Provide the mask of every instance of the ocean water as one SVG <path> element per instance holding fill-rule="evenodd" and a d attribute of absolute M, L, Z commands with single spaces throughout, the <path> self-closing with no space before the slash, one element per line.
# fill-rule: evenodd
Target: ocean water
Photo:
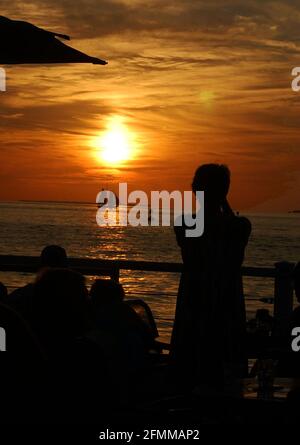
<path fill-rule="evenodd" d="M 50 244 L 63 245 L 71 257 L 139 260 L 169 262 L 180 262 L 181 259 L 172 228 L 166 227 L 98 227 L 96 223 L 96 206 L 91 204 L 32 202 L 0 202 L 0 254 L 29 255 L 38 255 L 44 246 Z M 252 222 L 252 234 L 248 245 L 244 264 L 248 266 L 273 266 L 275 262 L 284 260 L 294 262 L 300 261 L 300 214 L 245 214 Z M 121 282 L 124 286 L 128 298 L 142 298 L 150 304 L 158 324 L 161 340 L 169 341 L 174 315 L 179 274 L 169 273 L 150 273 L 134 271 L 122 271 Z M 273 306 L 261 303 L 260 298 L 273 296 L 274 284 L 272 279 L 246 277 L 244 283 L 248 319 L 252 316 L 258 308 L 263 307 L 273 311 Z M 12 289 L 28 282 L 34 278 L 28 274 L 0 272 L 0 280 Z M 89 286 L 94 278 L 90 276 L 87 281 Z"/>

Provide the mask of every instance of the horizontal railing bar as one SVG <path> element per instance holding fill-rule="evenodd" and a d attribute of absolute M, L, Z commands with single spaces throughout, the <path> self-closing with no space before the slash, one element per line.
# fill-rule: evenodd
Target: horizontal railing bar
<path fill-rule="evenodd" d="M 153 296 L 168 297 L 177 297 L 178 293 L 164 292 L 163 291 L 159 292 L 151 292 L 143 291 L 145 292 L 139 291 L 140 292 L 134 291 L 128 291 L 125 289 L 126 293 L 126 297 L 130 297 L 139 296 L 141 295 L 145 297 Z M 250 297 L 245 294 L 244 295 L 247 301 L 260 302 L 267 304 L 273 304 L 274 300 L 274 297 Z M 6 289 L 19 289 L 20 286 L 6 285 Z"/>
<path fill-rule="evenodd" d="M 180 273 L 183 269 L 183 264 L 170 262 L 156 262 L 148 261 L 126 260 L 93 259 L 73 258 L 69 258 L 69 264 L 71 268 L 80 272 L 86 275 L 109 275 L 114 274 L 120 270 L 159 272 Z M 34 273 L 40 267 L 40 258 L 31 256 L 0 255 L 0 271 L 28 272 Z M 268 277 L 273 278 L 276 276 L 276 272 L 275 268 L 265 267 L 242 267 L 242 273 L 244 276 L 259 277 Z"/>

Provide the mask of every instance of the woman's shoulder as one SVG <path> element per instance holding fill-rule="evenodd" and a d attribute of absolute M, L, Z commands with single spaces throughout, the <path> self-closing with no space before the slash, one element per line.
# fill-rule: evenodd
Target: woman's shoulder
<path fill-rule="evenodd" d="M 247 231 L 251 232 L 252 226 L 250 221 L 247 217 L 243 216 L 235 216 L 236 222 L 240 227 L 246 231 Z"/>
<path fill-rule="evenodd" d="M 236 234 L 239 235 L 244 238 L 248 238 L 250 235 L 252 228 L 252 227 L 251 223 L 249 219 L 243 216 L 238 216 L 234 215 L 229 218 L 228 219 L 227 223 Z"/>

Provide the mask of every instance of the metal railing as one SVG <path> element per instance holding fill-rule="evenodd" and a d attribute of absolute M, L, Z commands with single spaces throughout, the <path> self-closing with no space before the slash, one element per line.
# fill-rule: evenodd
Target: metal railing
<path fill-rule="evenodd" d="M 274 268 L 266 267 L 242 267 L 242 275 L 249 277 L 265 277 L 274 279 L 274 317 L 276 321 L 276 333 L 280 335 L 284 330 L 293 309 L 293 283 L 292 272 L 295 264 L 287 262 L 281 262 L 275 264 Z M 119 282 L 121 270 L 133 271 L 181 273 L 183 269 L 183 265 L 179 263 L 142 261 L 120 260 L 96 259 L 69 258 L 69 267 L 87 276 L 109 276 Z M 27 256 L 0 255 L 0 271 L 13 272 L 22 272 L 33 273 L 37 271 L 40 265 L 40 261 L 39 257 Z"/>

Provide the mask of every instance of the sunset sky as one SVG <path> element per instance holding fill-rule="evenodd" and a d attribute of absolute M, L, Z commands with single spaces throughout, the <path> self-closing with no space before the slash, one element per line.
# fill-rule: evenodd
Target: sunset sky
<path fill-rule="evenodd" d="M 110 62 L 107 66 L 81 65 L 41 66 L 7 66 L 7 91 L 0 93 L 0 199 L 66 200 L 94 202 L 97 194 L 103 187 L 116 189 L 117 182 L 128 182 L 131 189 L 152 190 L 189 189 L 195 168 L 203 162 L 225 162 L 232 170 L 232 188 L 230 196 L 233 208 L 264 211 L 284 211 L 300 208 L 300 94 L 291 90 L 292 68 L 300 65 L 300 0 L 271 1 L 265 0 L 204 0 L 60 0 L 0 1 L 1 14 L 12 19 L 25 20 L 46 29 L 71 35 L 71 46 Z M 123 151 L 125 159 L 118 161 Z"/>

